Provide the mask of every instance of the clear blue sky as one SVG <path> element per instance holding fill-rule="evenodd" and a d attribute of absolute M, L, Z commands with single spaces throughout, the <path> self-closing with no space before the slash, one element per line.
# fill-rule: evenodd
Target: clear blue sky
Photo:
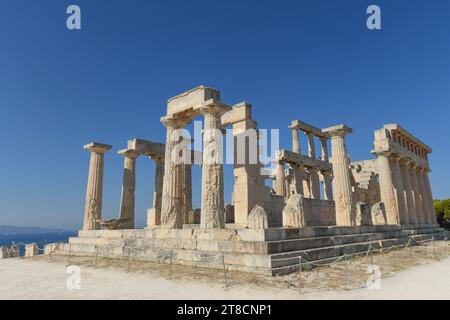
<path fill-rule="evenodd" d="M 347 140 L 352 160 L 368 159 L 373 145 L 373 131 L 386 123 L 398 123 L 431 146 L 432 185 L 436 199 L 450 197 L 449 143 L 450 109 L 450 4 L 449 0 L 341 1 L 330 0 L 290 1 L 224 1 L 64 0 L 1 0 L 0 7 L 0 224 L 29 225 L 58 225 L 81 223 L 88 169 L 89 154 L 81 149 L 83 145 L 93 140 L 114 145 L 114 149 L 105 158 L 104 214 L 108 217 L 118 216 L 123 162 L 117 151 L 125 147 L 127 139 L 136 138 L 164 141 L 165 131 L 159 121 L 169 97 L 201 84 L 221 89 L 223 101 L 232 104 L 245 100 L 252 102 L 255 116 L 261 128 L 281 128 L 281 145 L 290 148 L 290 133 L 287 127 L 291 120 L 300 119 L 320 127 L 346 122 L 355 131 Z M 142 158 L 138 162 L 136 215 L 139 222 L 145 221 L 145 211 L 152 203 L 154 165 L 151 160 Z M 366 27 L 366 7 L 376 3 L 382 8 L 382 31 L 369 31 Z M 77 3 L 82 9 L 82 31 L 69 31 L 66 27 L 66 7 Z M 231 192 L 232 173 L 226 169 L 226 191 Z M 194 193 L 198 205 L 199 191 L 195 186 Z"/>

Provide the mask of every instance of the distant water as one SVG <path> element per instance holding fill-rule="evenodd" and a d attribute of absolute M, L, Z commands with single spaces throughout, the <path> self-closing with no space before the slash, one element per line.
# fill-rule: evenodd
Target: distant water
<path fill-rule="evenodd" d="M 31 243 L 37 243 L 39 248 L 43 248 L 45 244 L 53 243 L 58 242 L 67 242 L 70 237 L 74 237 L 78 234 L 75 232 L 51 232 L 53 233 L 23 234 L 15 234 L 17 235 L 11 234 L 5 235 L 0 234 L 0 246 L 10 246 L 13 242 L 17 244 L 18 243 L 30 244 Z M 21 255 L 25 254 L 24 253 L 24 246 L 21 246 Z"/>

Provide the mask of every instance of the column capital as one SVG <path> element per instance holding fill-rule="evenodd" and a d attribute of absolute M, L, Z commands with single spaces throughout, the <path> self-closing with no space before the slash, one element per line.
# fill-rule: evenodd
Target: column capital
<path fill-rule="evenodd" d="M 339 124 L 341 125 L 338 125 L 322 129 L 322 132 L 326 134 L 328 137 L 332 138 L 337 136 L 342 137 L 349 133 L 352 133 L 353 131 L 351 128 L 343 124 Z"/>
<path fill-rule="evenodd" d="M 187 119 L 172 117 L 165 116 L 160 118 L 160 122 L 167 128 L 178 129 L 185 127 L 187 124 L 191 122 L 191 119 Z"/>
<path fill-rule="evenodd" d="M 199 112 L 203 115 L 214 114 L 218 116 L 221 116 L 228 111 L 232 110 L 232 107 L 229 106 L 224 104 L 211 104 L 213 105 L 208 105 L 202 106 L 199 110 Z"/>
<path fill-rule="evenodd" d="M 103 154 L 105 153 L 112 148 L 112 145 L 103 144 L 94 142 L 92 142 L 83 146 L 84 149 L 94 153 Z"/>
<path fill-rule="evenodd" d="M 164 163 L 165 160 L 164 156 L 151 155 L 148 157 L 157 163 Z"/>
<path fill-rule="evenodd" d="M 392 153 L 392 154 L 389 155 L 389 159 L 393 161 L 399 162 L 401 161 L 403 157 L 397 154 Z"/>
<path fill-rule="evenodd" d="M 134 149 L 124 149 L 119 151 L 118 150 L 118 154 L 126 158 L 135 159 L 141 154 Z"/>

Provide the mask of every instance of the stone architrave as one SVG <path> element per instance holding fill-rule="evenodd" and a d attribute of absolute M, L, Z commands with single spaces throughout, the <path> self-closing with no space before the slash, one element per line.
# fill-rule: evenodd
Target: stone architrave
<path fill-rule="evenodd" d="M 223 144 L 221 117 L 225 112 L 231 109 L 230 107 L 218 104 L 216 105 L 209 105 L 201 108 L 200 111 L 204 116 L 204 147 L 202 167 L 202 185 L 201 208 L 201 220 L 200 227 L 203 229 L 225 228 L 224 180 L 223 175 L 223 165 L 222 142 Z"/>
<path fill-rule="evenodd" d="M 120 213 L 120 217 L 121 223 L 120 228 L 125 229 L 134 229 L 135 219 L 135 199 L 136 177 L 136 158 L 140 155 L 135 150 L 129 149 L 118 151 L 118 154 L 124 156 L 124 168 L 122 190 L 121 196 Z"/>
<path fill-rule="evenodd" d="M 283 209 L 282 214 L 283 228 L 301 228 L 306 227 L 306 223 L 304 211 L 303 196 L 298 194 L 292 194 L 288 199 Z"/>
<path fill-rule="evenodd" d="M 161 211 L 161 228 L 168 229 L 182 229 L 184 221 L 183 208 L 184 187 L 182 182 L 184 181 L 183 172 L 183 163 L 174 157 L 172 157 L 172 153 L 180 141 L 180 137 L 177 130 L 185 127 L 188 122 L 187 120 L 176 118 L 162 117 L 161 122 L 167 128 L 166 139 L 166 143 L 164 167 L 164 177 L 162 198 Z"/>
<path fill-rule="evenodd" d="M 332 162 L 334 177 L 332 182 L 333 188 L 333 197 L 336 207 L 336 222 L 338 226 L 355 226 L 355 212 L 354 203 L 352 195 L 352 189 L 350 173 L 350 163 L 347 151 L 345 139 L 346 134 L 351 133 L 352 129 L 344 125 L 339 125 L 322 130 L 331 138 L 332 155 L 331 164 Z"/>
<path fill-rule="evenodd" d="M 111 149 L 112 145 L 101 144 L 93 142 L 84 146 L 84 149 L 89 151 L 91 154 L 88 180 L 86 196 L 86 203 L 84 213 L 83 230 L 96 230 L 100 229 L 102 205 L 103 180 L 104 158 L 104 154 Z"/>

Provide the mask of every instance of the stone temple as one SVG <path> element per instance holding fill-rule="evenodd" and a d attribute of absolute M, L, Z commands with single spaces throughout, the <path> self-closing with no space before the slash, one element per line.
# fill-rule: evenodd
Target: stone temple
<path fill-rule="evenodd" d="M 167 100 L 167 114 L 160 120 L 167 133 L 166 144 L 139 139 L 129 140 L 126 148 L 117 153 L 124 158 L 123 183 L 119 218 L 106 221 L 102 219 L 102 198 L 104 155 L 112 147 L 106 144 L 90 143 L 83 147 L 91 153 L 83 227 L 78 236 L 59 246 L 58 254 L 95 255 L 121 257 L 128 251 L 132 259 L 220 268 L 224 259 L 229 269 L 274 275 L 297 271 L 299 257 L 312 261 L 335 258 L 342 255 L 363 252 L 369 248 L 381 248 L 410 241 L 444 237 L 445 233 L 437 224 L 432 201 L 432 193 L 428 177 L 431 148 L 397 124 L 388 124 L 375 131 L 373 156 L 370 160 L 351 162 L 347 152 L 346 136 L 352 133 L 352 128 L 342 124 L 322 129 L 295 119 L 286 129 L 292 131 L 292 150 L 279 149 L 272 159 L 272 171 L 265 171 L 258 157 L 251 158 L 252 153 L 260 154 L 259 144 L 260 134 L 248 134 L 257 131 L 257 123 L 252 117 L 252 106 L 245 102 L 232 106 L 223 103 L 217 90 L 201 86 Z M 135 229 L 135 193 L 136 159 L 141 156 L 150 157 L 155 163 L 153 208 L 148 209 L 146 229 Z M 233 167 L 234 181 L 232 203 L 224 204 L 224 165 L 222 161 L 211 161 L 211 153 L 204 151 L 216 143 L 216 133 L 230 128 L 235 142 L 244 141 L 244 153 L 235 146 Z M 196 118 L 203 119 L 203 152 L 190 149 L 182 155 L 186 161 L 173 161 L 182 139 L 174 138 L 175 133 L 184 128 Z M 201 208 L 192 208 L 192 165 L 201 165 Z M 302 150 L 301 136 L 305 139 L 307 150 Z"/>

